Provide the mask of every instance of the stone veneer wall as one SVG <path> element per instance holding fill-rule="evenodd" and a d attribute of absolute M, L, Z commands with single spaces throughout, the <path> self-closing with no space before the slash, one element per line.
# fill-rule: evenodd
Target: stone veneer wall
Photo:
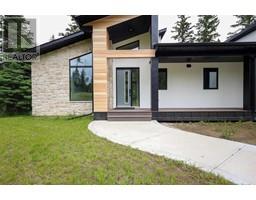
<path fill-rule="evenodd" d="M 91 51 L 92 47 L 90 39 L 87 39 L 48 53 L 41 55 L 39 62 L 32 64 L 32 114 L 36 116 L 44 116 L 42 115 L 50 116 L 73 115 L 77 115 L 86 114 L 92 112 L 92 102 L 82 102 L 70 101 L 69 78 L 69 59 L 73 58 Z"/>

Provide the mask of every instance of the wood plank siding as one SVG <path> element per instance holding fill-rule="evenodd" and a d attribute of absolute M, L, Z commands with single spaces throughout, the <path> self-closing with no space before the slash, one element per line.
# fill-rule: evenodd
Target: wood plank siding
<path fill-rule="evenodd" d="M 109 27 L 132 19 L 138 17 L 137 15 L 129 15 L 125 16 L 119 15 L 115 15 L 113 16 L 109 16 L 89 23 L 84 25 L 91 25 L 93 28 L 92 38 L 93 46 L 93 73 L 94 83 L 93 87 L 94 93 L 94 112 L 107 112 L 108 110 L 108 63 L 107 58 L 140 58 L 155 57 L 155 50 L 151 49 L 135 50 L 137 51 L 127 50 L 110 50 L 110 42 L 107 29 Z"/>

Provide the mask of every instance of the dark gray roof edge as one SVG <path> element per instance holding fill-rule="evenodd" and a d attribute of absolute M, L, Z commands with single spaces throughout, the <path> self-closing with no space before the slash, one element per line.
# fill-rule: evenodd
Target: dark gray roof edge
<path fill-rule="evenodd" d="M 82 31 L 77 31 L 79 32 L 76 32 L 67 36 L 62 37 L 55 40 L 44 43 L 31 49 L 26 50 L 29 51 L 33 51 L 37 48 L 39 48 L 40 52 L 40 55 L 44 54 L 49 52 L 66 46 L 83 40 L 91 38 L 91 34 L 90 33 L 86 33 Z"/>
<path fill-rule="evenodd" d="M 226 40 L 225 42 L 234 42 L 239 39 L 256 30 L 256 22 L 253 23 L 246 28 L 240 31 L 239 33 L 235 34 Z"/>
<path fill-rule="evenodd" d="M 156 50 L 156 55 L 157 57 L 180 56 L 185 56 L 189 55 L 192 56 L 213 55 L 219 56 L 224 55 L 248 55 L 255 56 L 256 54 L 256 42 L 225 42 L 223 43 L 159 43 L 154 46 Z"/>
<path fill-rule="evenodd" d="M 157 47 L 205 47 L 222 46 L 251 46 L 256 47 L 256 42 L 237 42 L 233 43 L 229 42 L 209 42 L 204 43 L 158 43 L 154 46 Z"/>

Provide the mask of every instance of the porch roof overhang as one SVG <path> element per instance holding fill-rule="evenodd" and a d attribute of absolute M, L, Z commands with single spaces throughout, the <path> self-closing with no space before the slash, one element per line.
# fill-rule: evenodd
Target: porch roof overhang
<path fill-rule="evenodd" d="M 256 42 L 243 42 L 231 43 L 225 42 L 223 43 L 160 43 L 155 45 L 156 53 L 156 57 L 158 57 L 160 62 L 232 62 L 236 62 L 243 61 L 244 56 L 256 56 Z"/>

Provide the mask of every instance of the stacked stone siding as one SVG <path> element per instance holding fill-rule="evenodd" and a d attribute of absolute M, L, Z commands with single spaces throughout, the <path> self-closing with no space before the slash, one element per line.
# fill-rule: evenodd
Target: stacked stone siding
<path fill-rule="evenodd" d="M 91 51 L 92 47 L 90 38 L 51 52 L 41 55 L 39 62 L 32 64 L 32 114 L 36 116 L 52 116 L 73 115 L 77 115 L 86 114 L 92 112 L 92 102 L 80 102 L 70 101 L 69 70 L 69 59 L 73 58 Z"/>

